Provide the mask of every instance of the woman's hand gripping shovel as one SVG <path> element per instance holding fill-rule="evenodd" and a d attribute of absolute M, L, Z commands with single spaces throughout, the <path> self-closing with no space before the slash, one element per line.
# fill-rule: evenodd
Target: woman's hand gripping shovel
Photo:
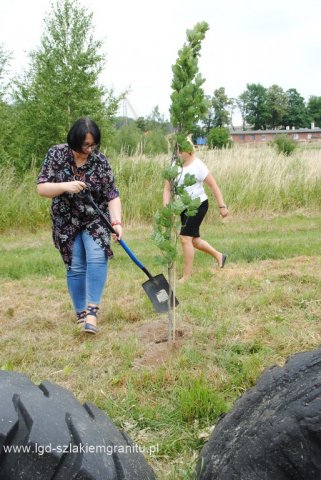
<path fill-rule="evenodd" d="M 142 286 L 157 312 L 162 313 L 168 312 L 170 307 L 173 308 L 173 294 L 167 281 L 163 274 L 153 276 L 139 260 L 125 242 L 125 241 L 119 238 L 118 242 L 122 247 L 134 263 L 146 274 L 149 279 L 141 285 Z M 110 223 L 107 217 L 100 209 L 95 202 L 90 192 L 86 189 L 80 194 L 96 211 L 104 221 L 107 227 L 112 233 L 118 235 Z M 175 307 L 179 304 L 177 298 L 175 298 Z M 169 303 L 169 296 L 171 296 L 171 303 Z"/>

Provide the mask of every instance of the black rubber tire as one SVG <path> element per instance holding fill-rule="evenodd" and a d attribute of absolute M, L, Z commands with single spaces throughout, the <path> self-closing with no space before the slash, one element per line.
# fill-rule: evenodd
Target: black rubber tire
<path fill-rule="evenodd" d="M 196 478 L 202 480 L 321 480 L 321 348 L 314 351 L 297 354 L 289 358 L 283 367 L 272 367 L 263 373 L 255 386 L 238 399 L 230 412 L 221 417 L 207 443 L 201 451 L 196 468 Z"/>
<path fill-rule="evenodd" d="M 153 480 L 157 478 L 137 446 L 133 444 L 127 434 L 117 429 L 107 415 L 90 403 L 80 404 L 68 390 L 46 381 L 37 386 L 24 375 L 14 372 L 0 371 L 0 480 L 7 480 L 117 480 Z M 24 447 L 30 451 L 17 451 L 18 447 Z M 42 452 L 45 447 L 48 451 Z"/>

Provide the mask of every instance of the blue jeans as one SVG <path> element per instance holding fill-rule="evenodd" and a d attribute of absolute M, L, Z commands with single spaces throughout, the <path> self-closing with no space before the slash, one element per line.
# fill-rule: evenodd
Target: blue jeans
<path fill-rule="evenodd" d="M 86 231 L 81 231 L 76 237 L 73 245 L 72 256 L 72 262 L 71 267 L 67 272 L 67 282 L 68 290 L 72 300 L 75 311 L 80 312 L 87 309 L 88 304 L 100 304 L 104 288 L 107 278 L 107 257 L 104 251 Z"/>

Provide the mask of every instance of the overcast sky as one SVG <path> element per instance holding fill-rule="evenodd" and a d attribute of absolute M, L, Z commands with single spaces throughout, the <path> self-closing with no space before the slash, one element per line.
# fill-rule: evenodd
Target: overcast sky
<path fill-rule="evenodd" d="M 171 66 L 176 62 L 178 51 L 186 40 L 186 30 L 192 28 L 198 21 L 206 21 L 210 27 L 202 46 L 199 68 L 205 80 L 204 91 L 211 96 L 216 88 L 225 87 L 228 97 L 238 97 L 245 89 L 247 83 L 260 83 L 266 87 L 276 84 L 284 89 L 295 88 L 307 100 L 312 95 L 321 96 L 321 30 L 320 26 L 321 0 L 306 0 L 302 2 L 295 0 L 193 0 L 79 0 L 81 4 L 94 14 L 95 39 L 103 39 L 107 61 L 105 70 L 100 82 L 109 88 L 113 87 L 117 94 L 130 87 L 130 102 L 138 116 L 148 116 L 157 104 L 165 118 L 169 118 L 172 71 Z M 51 0 L 10 0 L 2 3 L 1 15 L 0 43 L 13 54 L 12 69 L 17 72 L 28 65 L 28 53 L 39 46 L 44 27 L 44 18 L 50 10 Z M 127 113 L 132 116 L 128 106 Z"/>

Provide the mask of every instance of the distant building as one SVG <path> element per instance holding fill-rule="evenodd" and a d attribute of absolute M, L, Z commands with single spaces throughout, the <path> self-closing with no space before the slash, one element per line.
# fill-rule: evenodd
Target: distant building
<path fill-rule="evenodd" d="M 279 135 L 286 135 L 296 141 L 301 142 L 308 142 L 321 141 L 321 128 L 315 128 L 307 129 L 309 128 L 293 129 L 288 128 L 281 130 L 235 130 L 230 132 L 231 137 L 232 141 L 236 144 L 250 144 L 257 145 L 272 141 Z"/>

